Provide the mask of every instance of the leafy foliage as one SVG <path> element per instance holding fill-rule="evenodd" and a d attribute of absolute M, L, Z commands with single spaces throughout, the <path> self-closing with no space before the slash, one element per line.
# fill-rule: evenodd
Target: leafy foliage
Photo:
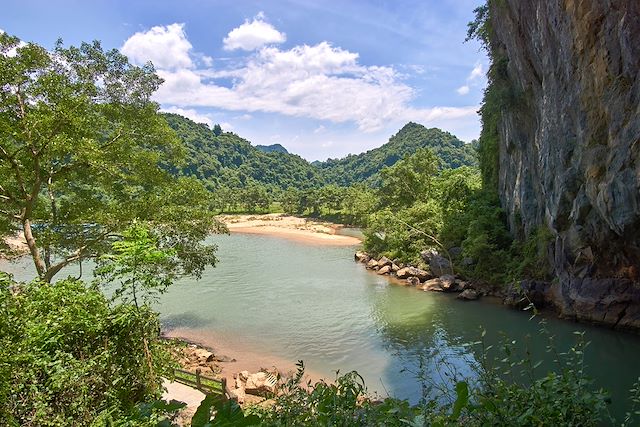
<path fill-rule="evenodd" d="M 198 124 L 177 114 L 164 114 L 164 118 L 187 148 L 187 162 L 175 171 L 183 175 L 194 176 L 203 181 L 210 190 L 225 188 L 236 190 L 255 184 L 270 188 L 284 189 L 291 187 L 303 189 L 320 185 L 321 181 L 317 169 L 299 156 L 275 150 L 265 152 L 253 146 L 246 140 L 233 133 L 223 132 L 217 135 L 204 124 Z"/>
<path fill-rule="evenodd" d="M 176 179 L 165 169 L 180 162 L 185 151 L 150 99 L 161 82 L 151 65 L 140 67 L 132 66 L 124 55 L 115 50 L 105 52 L 98 42 L 66 48 L 58 41 L 52 53 L 33 43 L 18 47 L 19 40 L 4 33 L 0 37 L 0 76 L 3 84 L 0 90 L 0 197 L 0 233 L 22 232 L 27 242 L 39 277 L 48 282 L 66 265 L 87 258 L 98 256 L 110 248 L 110 242 L 136 218 L 156 221 L 157 230 L 171 233 L 160 240 L 166 243 L 170 241 L 181 247 L 175 249 L 185 268 L 196 272 L 213 261 L 212 249 L 199 245 L 203 235 L 216 228 L 215 220 L 208 211 L 209 197 L 195 179 Z M 187 245 L 204 250 L 184 250 Z M 15 55 L 6 54 L 15 48 Z"/>
<path fill-rule="evenodd" d="M 480 354 L 479 381 L 457 380 L 454 389 L 434 397 L 423 396 L 419 404 L 412 406 L 407 402 L 391 398 L 376 400 L 367 395 L 364 383 L 356 372 L 338 375 L 333 385 L 323 382 L 301 384 L 305 366 L 299 361 L 297 375 L 288 382 L 282 395 L 276 398 L 275 406 L 257 411 L 261 418 L 262 425 L 275 426 L 301 425 L 320 426 L 444 426 L 463 425 L 470 426 L 507 425 L 527 426 L 550 425 L 591 426 L 614 422 L 607 410 L 607 395 L 601 390 L 594 389 L 591 382 L 584 374 L 584 351 L 587 345 L 581 333 L 576 333 L 576 342 L 566 353 L 558 353 L 553 338 L 549 336 L 548 352 L 552 353 L 557 365 L 555 369 L 545 374 L 539 372 L 540 363 L 533 360 L 529 351 L 518 346 L 515 340 L 505 338 L 496 354 L 491 347 L 485 347 L 482 340 L 474 343 Z M 423 394 L 430 391 L 429 378 L 423 378 Z M 633 413 L 628 414 L 625 424 L 633 422 Z M 542 334 L 549 334 L 543 326 Z"/>
<path fill-rule="evenodd" d="M 115 297 L 126 303 L 132 303 L 138 308 L 142 303 L 147 304 L 154 300 L 157 295 L 163 293 L 172 283 L 175 277 L 174 261 L 175 251 L 159 249 L 157 240 L 153 237 L 148 229 L 135 222 L 131 227 L 124 231 L 122 240 L 115 241 L 112 245 L 112 252 L 99 258 L 95 274 L 99 277 L 102 284 L 115 284 L 119 282 L 119 287 L 115 292 Z"/>
<path fill-rule="evenodd" d="M 111 307 L 101 292 L 75 280 L 58 281 L 55 286 L 35 283 L 18 287 L 12 286 L 6 276 L 0 282 L 0 300 L 2 333 L 0 337 L 2 343 L 0 368 L 3 372 L 0 390 L 4 395 L 0 403 L 0 413 L 8 425 L 73 426 L 89 425 L 96 419 L 119 419 L 135 412 L 138 403 L 157 399 L 160 391 L 160 375 L 169 365 L 169 357 L 159 339 L 158 315 L 145 306 L 138 309 L 130 305 L 119 305 Z"/>

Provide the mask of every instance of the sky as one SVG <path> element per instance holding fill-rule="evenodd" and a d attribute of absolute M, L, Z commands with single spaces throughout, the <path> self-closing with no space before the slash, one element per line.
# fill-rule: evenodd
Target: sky
<path fill-rule="evenodd" d="M 409 121 L 443 129 L 468 142 L 479 136 L 480 124 L 477 112 L 486 82 L 487 58 L 476 41 L 465 42 L 467 23 L 473 19 L 473 10 L 484 0 L 181 0 L 3 0 L 0 29 L 25 41 L 51 48 L 59 37 L 68 45 L 77 45 L 84 41 L 100 40 L 105 49 L 120 49 L 134 65 L 152 62 L 164 82 L 154 96 L 163 111 L 174 112 L 211 126 L 216 123 L 256 144 L 279 144 L 309 160 L 324 160 L 362 152 L 381 145 Z"/>

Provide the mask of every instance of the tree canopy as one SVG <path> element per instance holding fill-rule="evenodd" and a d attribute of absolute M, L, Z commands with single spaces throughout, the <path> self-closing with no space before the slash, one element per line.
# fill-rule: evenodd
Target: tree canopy
<path fill-rule="evenodd" d="M 16 38 L 3 33 L 0 37 L 0 145 L 0 233 L 4 235 L 19 232 L 24 235 L 40 279 L 50 281 L 65 265 L 89 257 L 94 257 L 110 248 L 110 243 L 135 219 L 152 223 L 160 244 L 174 249 L 180 262 L 176 269 L 188 274 L 198 274 L 208 264 L 215 263 L 214 248 L 199 243 L 217 224 L 208 211 L 209 193 L 193 178 L 176 179 L 167 171 L 179 163 L 185 152 L 180 142 L 158 113 L 158 105 L 151 101 L 151 96 L 161 83 L 151 64 L 140 67 L 129 64 L 127 58 L 116 50 L 104 51 L 98 42 L 84 43 L 79 47 L 64 47 L 60 40 L 51 52 L 33 43 L 23 44 Z"/>

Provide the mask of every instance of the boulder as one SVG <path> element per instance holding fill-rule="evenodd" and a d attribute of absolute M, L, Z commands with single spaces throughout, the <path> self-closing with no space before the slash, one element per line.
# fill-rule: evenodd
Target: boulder
<path fill-rule="evenodd" d="M 193 354 L 198 360 L 198 361 L 202 363 L 211 362 L 215 360 L 215 355 L 211 352 L 207 350 L 200 348 L 194 348 L 193 350 Z"/>
<path fill-rule="evenodd" d="M 475 290 L 471 289 L 467 289 L 457 295 L 457 299 L 466 300 L 477 300 L 479 297 L 478 293 Z"/>
<path fill-rule="evenodd" d="M 362 263 L 366 263 L 371 259 L 369 255 L 365 252 L 361 251 L 357 251 L 354 256 L 355 261 Z"/>
<path fill-rule="evenodd" d="M 369 269 L 376 269 L 376 271 L 379 267 L 378 261 L 377 261 L 374 259 L 370 259 L 366 264 L 366 268 Z"/>
<path fill-rule="evenodd" d="M 217 362 L 227 363 L 232 362 L 236 362 L 236 359 L 225 355 L 216 355 L 214 359 Z"/>
<path fill-rule="evenodd" d="M 437 251 L 430 249 L 421 252 L 420 254 L 425 263 L 427 263 L 431 272 L 436 276 L 441 276 L 449 274 L 453 274 L 450 262 L 445 258 L 440 255 Z"/>
<path fill-rule="evenodd" d="M 442 281 L 438 278 L 434 278 L 436 279 L 431 279 L 426 281 L 421 285 L 420 285 L 416 288 L 426 291 L 428 291 L 443 292 L 444 290 L 442 286 Z"/>
<path fill-rule="evenodd" d="M 390 274 L 392 270 L 392 268 L 390 265 L 386 265 L 382 267 L 377 271 L 377 274 L 381 275 Z"/>
<path fill-rule="evenodd" d="M 417 277 L 421 281 L 426 280 L 432 277 L 427 271 L 409 266 L 411 267 L 405 267 L 398 270 L 396 274 L 399 278 Z"/>
<path fill-rule="evenodd" d="M 463 251 L 461 247 L 455 246 L 457 247 L 452 247 L 448 249 L 449 255 L 451 255 L 453 257 L 457 257 L 461 255 Z"/>
<path fill-rule="evenodd" d="M 386 257 L 382 256 L 378 261 L 378 264 L 381 268 L 386 266 L 390 266 L 392 263 L 392 261 Z"/>
<path fill-rule="evenodd" d="M 259 372 L 254 374 L 250 374 L 247 379 L 245 385 L 245 392 L 249 394 L 260 395 L 271 394 L 275 394 L 277 387 L 278 382 L 277 378 L 274 374 L 266 372 Z"/>
<path fill-rule="evenodd" d="M 455 277 L 452 275 L 444 275 L 439 278 L 439 279 L 441 283 L 441 286 L 444 292 L 454 292 L 458 290 L 458 285 L 457 285 Z"/>
<path fill-rule="evenodd" d="M 230 391 L 230 396 L 232 400 L 236 400 L 238 404 L 242 404 L 245 402 L 246 398 L 246 393 L 244 388 L 236 388 L 231 390 Z"/>
<path fill-rule="evenodd" d="M 420 285 L 420 280 L 416 277 L 411 276 L 413 277 L 407 277 L 406 282 L 407 284 L 412 286 L 416 286 Z"/>
<path fill-rule="evenodd" d="M 392 272 L 396 273 L 397 272 L 401 269 L 400 268 L 397 264 L 393 263 L 391 266 Z"/>
<path fill-rule="evenodd" d="M 458 290 L 461 291 L 463 291 L 470 288 L 471 284 L 469 282 L 460 280 L 458 281 L 457 282 Z"/>

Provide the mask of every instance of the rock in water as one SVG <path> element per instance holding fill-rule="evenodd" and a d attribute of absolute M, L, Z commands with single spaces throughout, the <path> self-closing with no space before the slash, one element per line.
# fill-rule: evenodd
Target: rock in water
<path fill-rule="evenodd" d="M 439 279 L 441 283 L 442 290 L 446 292 L 454 292 L 458 290 L 458 288 L 455 277 L 452 275 L 444 275 L 439 278 Z"/>
<path fill-rule="evenodd" d="M 407 284 L 412 286 L 416 286 L 420 285 L 420 280 L 416 277 L 411 276 L 413 277 L 407 277 L 406 282 Z"/>
<path fill-rule="evenodd" d="M 444 290 L 442 286 L 442 281 L 438 278 L 434 278 L 436 279 L 431 279 L 426 281 L 421 285 L 420 285 L 416 288 L 426 291 L 443 292 Z"/>
<path fill-rule="evenodd" d="M 384 266 L 378 270 L 377 274 L 381 275 L 390 274 L 392 270 L 392 268 L 390 265 L 386 265 Z"/>
<path fill-rule="evenodd" d="M 477 300 L 479 297 L 478 293 L 475 290 L 471 289 L 467 289 L 457 295 L 457 298 L 463 300 Z"/>
<path fill-rule="evenodd" d="M 370 259 L 370 257 L 366 252 L 358 251 L 357 251 L 354 256 L 355 261 L 363 263 L 367 263 Z"/>
<path fill-rule="evenodd" d="M 371 259 L 367 262 L 366 267 L 368 269 L 377 269 L 379 268 L 378 261 L 375 260 L 375 259 Z"/>
<path fill-rule="evenodd" d="M 431 278 L 431 275 L 427 271 L 419 269 L 415 267 L 405 267 L 398 270 L 396 274 L 398 278 L 404 279 L 410 277 L 417 277 L 421 281 Z"/>

